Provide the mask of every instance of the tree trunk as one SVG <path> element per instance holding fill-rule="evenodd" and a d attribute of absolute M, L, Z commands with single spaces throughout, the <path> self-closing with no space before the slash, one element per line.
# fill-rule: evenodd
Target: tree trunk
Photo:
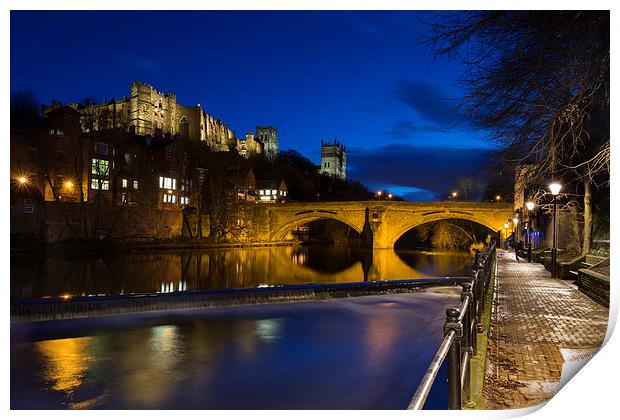
<path fill-rule="evenodd" d="M 583 239 L 582 254 L 585 255 L 590 252 L 592 225 L 591 193 L 591 184 L 589 181 L 585 181 L 584 186 L 584 218 L 583 235 Z"/>

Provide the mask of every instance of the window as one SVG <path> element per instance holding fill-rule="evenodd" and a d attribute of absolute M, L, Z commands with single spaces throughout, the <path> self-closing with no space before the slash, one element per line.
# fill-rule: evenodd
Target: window
<path fill-rule="evenodd" d="M 277 195 L 277 190 L 271 190 L 271 194 L 273 195 Z"/>
<path fill-rule="evenodd" d="M 123 178 L 122 181 L 122 188 L 127 188 L 128 186 L 128 180 Z"/>
<path fill-rule="evenodd" d="M 91 189 L 97 190 L 100 189 L 104 191 L 110 190 L 109 189 L 109 181 L 96 178 L 92 178 L 91 181 Z"/>
<path fill-rule="evenodd" d="M 163 202 L 166 203 L 176 203 L 176 195 L 172 194 L 163 194 Z"/>
<path fill-rule="evenodd" d="M 189 135 L 189 124 L 186 117 L 182 117 L 179 123 L 179 134 L 183 137 L 188 137 Z"/>
<path fill-rule="evenodd" d="M 133 188 L 137 190 L 138 189 L 138 185 L 139 185 L 137 180 L 134 180 L 133 183 Z"/>
<path fill-rule="evenodd" d="M 62 129 L 50 129 L 49 131 L 49 135 L 56 136 L 60 136 L 60 137 L 64 136 L 64 130 Z"/>
<path fill-rule="evenodd" d="M 98 153 L 104 155 L 108 155 L 109 151 L 109 147 L 107 143 L 97 142 L 95 142 L 94 145 L 94 149 L 95 153 Z"/>
<path fill-rule="evenodd" d="M 91 164 L 91 173 L 97 175 L 108 175 L 109 169 L 109 161 L 100 159 L 93 158 Z"/>
<path fill-rule="evenodd" d="M 180 203 L 184 205 L 188 205 L 189 203 L 189 197 L 183 196 L 181 197 L 181 201 Z"/>
<path fill-rule="evenodd" d="M 265 195 L 264 192 L 264 190 L 260 190 L 260 195 Z"/>
<path fill-rule="evenodd" d="M 160 176 L 159 179 L 159 188 L 162 189 L 176 189 L 176 179 L 174 178 Z"/>
<path fill-rule="evenodd" d="M 24 199 L 24 213 L 26 213 L 30 214 L 34 213 L 34 207 L 33 200 L 31 199 Z"/>
<path fill-rule="evenodd" d="M 128 193 L 126 192 L 122 192 L 121 195 L 121 203 L 125 204 L 128 203 Z"/>

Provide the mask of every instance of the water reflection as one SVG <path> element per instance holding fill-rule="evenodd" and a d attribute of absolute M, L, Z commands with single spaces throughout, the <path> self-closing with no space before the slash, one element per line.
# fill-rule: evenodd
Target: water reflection
<path fill-rule="evenodd" d="M 185 315 L 137 318 L 130 324 L 92 319 L 88 335 L 75 338 L 64 338 L 83 329 L 84 323 L 71 332 L 64 328 L 53 330 L 60 323 L 49 323 L 40 329 L 44 335 L 58 335 L 61 339 L 37 341 L 37 333 L 28 328 L 20 334 L 13 334 L 21 325 L 12 325 L 11 360 L 11 409 L 88 408 L 131 409 L 401 409 L 405 407 L 430 361 L 441 339 L 445 307 L 458 304 L 460 297 L 457 288 L 454 294 L 416 293 L 408 295 L 376 296 L 299 304 L 267 305 L 251 308 L 224 308 L 219 311 L 194 311 Z M 441 402 L 445 401 L 445 394 L 440 393 Z"/>
<path fill-rule="evenodd" d="M 11 257 L 11 299 L 50 297 L 148 293 L 165 293 L 185 291 L 316 283 L 340 283 L 369 281 L 410 279 L 439 276 L 454 276 L 467 275 L 473 257 L 467 253 L 437 253 L 384 250 L 368 250 L 339 247 L 318 247 L 297 246 L 245 249 L 209 250 L 186 252 L 142 253 L 91 258 Z"/>

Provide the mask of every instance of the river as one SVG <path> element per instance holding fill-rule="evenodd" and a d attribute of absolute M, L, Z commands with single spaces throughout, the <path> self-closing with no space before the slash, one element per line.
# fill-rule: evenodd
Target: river
<path fill-rule="evenodd" d="M 10 400 L 12 409 L 405 409 L 441 341 L 446 308 L 460 304 L 460 287 L 439 287 L 403 294 L 335 299 L 326 301 L 156 312 L 96 318 L 11 324 Z M 371 251 L 341 248 L 299 246 L 179 252 L 141 253 L 96 257 L 11 257 L 11 299 L 199 290 L 284 284 L 350 282 L 468 275 L 472 256 L 466 253 L 441 253 L 385 250 Z M 447 409 L 445 367 L 441 370 L 425 408 Z"/>
<path fill-rule="evenodd" d="M 267 285 L 292 285 L 316 283 L 341 283 L 386 280 L 395 280 L 468 275 L 473 257 L 468 253 L 451 253 L 396 250 L 368 250 L 323 246 L 292 246 L 288 247 L 275 247 L 186 251 L 142 252 L 96 256 L 11 256 L 11 299 L 150 293 L 256 287 Z"/>

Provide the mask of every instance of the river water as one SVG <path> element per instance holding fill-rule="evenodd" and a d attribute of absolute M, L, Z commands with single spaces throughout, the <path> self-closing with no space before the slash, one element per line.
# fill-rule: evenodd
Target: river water
<path fill-rule="evenodd" d="M 166 409 L 405 409 L 441 341 L 446 307 L 459 306 L 460 288 L 442 287 L 404 294 L 336 299 L 326 301 L 147 313 L 76 320 L 11 324 L 11 409 L 59 408 Z M 11 257 L 11 299 L 88 295 L 165 292 L 293 284 L 351 282 L 468 275 L 472 255 L 381 250 L 377 251 L 297 246 L 293 247 L 217 250 L 194 252 L 141 253 L 100 257 Z M 442 369 L 425 408 L 446 408 L 446 375 Z"/>
<path fill-rule="evenodd" d="M 53 257 L 11 256 L 11 299 L 18 299 L 69 296 L 108 295 L 140 293 L 156 293 L 233 288 L 258 287 L 265 285 L 291 285 L 317 283 L 340 283 L 385 280 L 395 280 L 468 275 L 473 257 L 468 253 L 442 253 L 388 250 L 365 250 L 336 247 L 295 246 L 291 247 L 278 247 L 190 251 L 144 252 L 118 255 Z"/>
<path fill-rule="evenodd" d="M 459 305 L 458 287 L 406 294 L 336 299 L 329 301 L 181 311 L 174 313 L 108 317 L 98 319 L 11 325 L 11 409 L 98 408 L 123 409 L 405 409 L 441 341 L 445 307 Z M 445 373 L 441 371 L 426 408 L 447 408 Z"/>

